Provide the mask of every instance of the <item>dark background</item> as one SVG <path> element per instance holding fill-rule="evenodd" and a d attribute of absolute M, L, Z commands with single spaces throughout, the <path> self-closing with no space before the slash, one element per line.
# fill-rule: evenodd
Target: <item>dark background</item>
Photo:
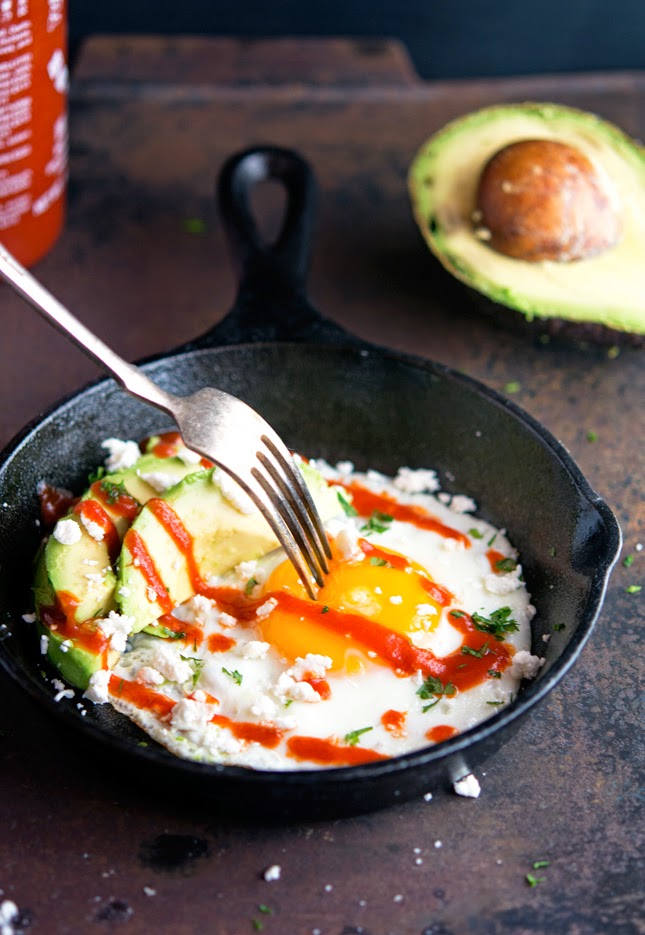
<path fill-rule="evenodd" d="M 94 33 L 203 34 L 242 37 L 307 35 L 400 37 L 405 43 L 421 76 L 425 78 L 451 78 L 557 72 L 645 68 L 645 0 L 496 0 L 401 0 L 397 3 L 380 0 L 220 0 L 78 0 L 69 0 L 70 44 L 73 52 L 84 36 Z"/>

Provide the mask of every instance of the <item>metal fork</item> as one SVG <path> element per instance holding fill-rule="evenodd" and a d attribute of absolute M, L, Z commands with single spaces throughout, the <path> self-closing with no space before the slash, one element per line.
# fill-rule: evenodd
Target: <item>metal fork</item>
<path fill-rule="evenodd" d="M 329 544 L 312 497 L 289 451 L 278 435 L 258 413 L 241 400 L 213 387 L 205 387 L 188 396 L 178 397 L 163 390 L 147 377 L 140 368 L 123 360 L 79 321 L 0 244 L 0 273 L 24 299 L 106 371 L 131 395 L 160 409 L 175 421 L 186 446 L 205 457 L 230 475 L 251 498 L 264 516 L 295 568 L 310 597 L 316 599 L 312 580 L 322 587 L 331 554 Z"/>

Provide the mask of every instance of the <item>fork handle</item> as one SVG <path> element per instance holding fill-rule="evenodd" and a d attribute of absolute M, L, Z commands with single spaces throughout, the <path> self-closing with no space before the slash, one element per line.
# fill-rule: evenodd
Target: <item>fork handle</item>
<path fill-rule="evenodd" d="M 174 397 L 164 391 L 154 383 L 137 367 L 125 361 L 80 322 L 36 279 L 28 272 L 4 246 L 0 243 L 0 275 L 48 322 L 70 339 L 90 358 L 109 374 L 132 395 L 169 413 Z"/>

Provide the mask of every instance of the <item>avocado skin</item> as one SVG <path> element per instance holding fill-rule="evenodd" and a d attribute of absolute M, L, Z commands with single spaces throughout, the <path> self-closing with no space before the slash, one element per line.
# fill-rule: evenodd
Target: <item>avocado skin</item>
<path fill-rule="evenodd" d="M 540 116 L 548 122 L 549 116 L 570 117 L 572 122 L 581 121 L 586 132 L 597 132 L 604 142 L 631 152 L 636 173 L 640 173 L 642 197 L 645 203 L 645 148 L 614 125 L 588 112 L 551 103 L 526 102 L 488 107 L 462 116 L 439 130 L 423 144 L 409 168 L 408 185 L 414 216 L 426 246 L 430 249 L 434 266 L 443 276 L 447 272 L 474 305 L 501 326 L 530 337 L 541 343 L 553 342 L 582 347 L 593 345 L 613 345 L 636 348 L 645 348 L 645 297 L 641 315 L 642 327 L 637 330 L 615 327 L 603 320 L 601 314 L 590 308 L 588 318 L 567 318 L 565 312 L 566 301 L 562 302 L 561 316 L 551 310 L 545 315 L 521 289 L 519 272 L 517 281 L 511 283 L 495 282 L 495 287 L 478 285 L 477 275 L 441 245 L 446 236 L 432 212 L 427 210 L 427 193 L 423 191 L 425 173 L 423 167 L 424 154 L 438 137 L 454 135 L 460 130 L 460 125 L 483 120 L 505 111 Z M 611 292 L 611 282 L 605 284 L 607 294 Z M 483 164 L 478 166 L 477 172 L 481 171 Z M 523 261 L 516 261 L 520 268 Z"/>

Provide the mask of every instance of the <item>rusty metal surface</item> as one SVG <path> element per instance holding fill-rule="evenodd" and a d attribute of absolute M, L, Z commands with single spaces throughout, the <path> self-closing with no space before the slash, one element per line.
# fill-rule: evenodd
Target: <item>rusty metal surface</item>
<path fill-rule="evenodd" d="M 212 40 L 211 58 L 228 63 L 215 74 L 179 63 L 170 82 L 127 71 L 123 56 L 137 57 L 136 47 L 104 41 L 94 57 L 91 43 L 80 63 L 72 98 L 70 212 L 64 238 L 36 272 L 95 330 L 131 359 L 170 348 L 206 330 L 232 303 L 234 285 L 211 195 L 215 176 L 229 152 L 261 141 L 296 147 L 312 162 L 320 181 L 320 209 L 311 283 L 311 296 L 320 307 L 351 331 L 386 345 L 441 360 L 501 390 L 512 380 L 522 385 L 514 398 L 565 443 L 593 485 L 616 512 L 634 565 L 614 571 L 601 620 L 575 669 L 506 747 L 478 773 L 484 790 L 478 800 L 460 799 L 448 789 L 437 790 L 433 799 L 350 820 L 282 827 L 235 825 L 192 804 L 133 787 L 127 778 L 88 760 L 3 678 L 0 717 L 0 890 L 19 905 L 33 933 L 165 932 L 240 935 L 249 932 L 337 935 L 430 935 L 642 932 L 642 756 L 637 709 L 643 596 L 625 590 L 643 579 L 642 452 L 643 357 L 639 352 L 545 346 L 501 329 L 478 313 L 432 266 L 412 221 L 405 188 L 406 168 L 422 139 L 456 114 L 498 100 L 551 99 L 598 111 L 634 135 L 645 136 L 645 75 L 578 76 L 414 85 L 403 61 L 399 79 L 391 75 L 391 50 L 348 45 L 356 62 L 338 73 L 367 76 L 365 81 L 333 82 L 334 42 L 310 57 L 299 52 L 292 81 L 283 80 L 289 58 L 284 47 Z M 0 444 L 48 405 L 97 374 L 91 365 L 3 288 Z M 267 884 L 261 872 L 274 862 L 282 866 L 281 880 Z M 204 233 L 188 233 L 185 221 L 204 219 Z M 531 872 L 545 881 L 531 888 L 524 877 Z M 545 870 L 531 870 L 537 860 L 551 861 Z M 146 55 L 152 61 L 155 40 L 147 40 Z M 276 55 L 280 82 L 270 80 Z"/>

